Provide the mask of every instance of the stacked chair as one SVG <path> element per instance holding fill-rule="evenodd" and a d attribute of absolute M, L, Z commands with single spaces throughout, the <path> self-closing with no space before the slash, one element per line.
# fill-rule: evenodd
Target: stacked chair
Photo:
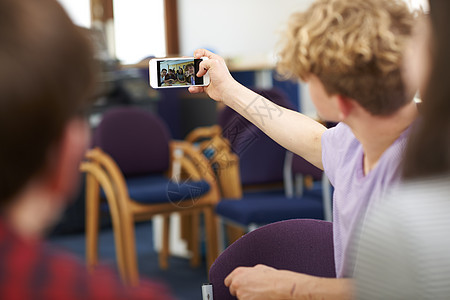
<path fill-rule="evenodd" d="M 188 217 L 191 232 L 188 244 L 192 253 L 191 263 L 195 266 L 200 264 L 199 235 L 200 216 L 204 215 L 204 224 L 206 235 L 206 252 L 208 269 L 218 255 L 217 242 L 217 230 L 214 210 L 219 198 L 219 192 L 214 174 L 207 159 L 189 143 L 181 141 L 172 141 L 168 129 L 162 120 L 151 112 L 136 108 L 122 107 L 113 109 L 105 113 L 102 120 L 94 132 L 93 148 L 86 153 L 85 161 L 80 166 L 81 171 L 86 173 L 86 247 L 88 267 L 94 267 L 98 261 L 98 239 L 101 198 L 106 199 L 112 220 L 118 268 L 124 283 L 128 285 L 138 285 L 139 279 L 134 228 L 135 222 L 149 220 L 156 215 L 163 215 L 162 249 L 159 254 L 160 268 L 168 268 L 169 240 L 169 214 L 176 212 Z"/>

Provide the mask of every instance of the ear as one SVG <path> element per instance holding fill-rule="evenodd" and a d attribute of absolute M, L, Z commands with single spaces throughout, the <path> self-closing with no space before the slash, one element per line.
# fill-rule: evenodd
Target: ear
<path fill-rule="evenodd" d="M 47 175 L 47 185 L 49 192 L 56 196 L 56 199 L 61 199 L 66 200 L 73 194 L 78 186 L 80 177 L 79 169 L 79 165 L 87 148 L 89 136 L 89 128 L 86 122 L 80 118 L 81 119 L 75 119 L 69 122 L 64 130 L 63 135 L 60 141 L 50 152 L 49 167 Z"/>
<path fill-rule="evenodd" d="M 352 100 L 351 99 L 341 95 L 336 95 L 337 106 L 339 113 L 339 119 L 340 121 L 344 120 L 349 116 L 352 111 L 354 107 L 354 104 Z"/>

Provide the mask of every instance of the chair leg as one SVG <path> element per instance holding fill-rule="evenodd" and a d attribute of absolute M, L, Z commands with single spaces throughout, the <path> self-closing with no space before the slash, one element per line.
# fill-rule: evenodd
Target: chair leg
<path fill-rule="evenodd" d="M 125 264 L 126 275 L 124 279 L 126 285 L 133 286 L 137 286 L 139 283 L 139 275 L 137 259 L 136 242 L 135 233 L 134 220 L 132 216 L 130 215 L 125 216 L 125 213 L 123 213 L 124 218 L 122 224 L 122 248 L 124 252 Z M 118 247 L 117 246 L 116 251 Z"/>
<path fill-rule="evenodd" d="M 162 270 L 167 270 L 168 268 L 169 245 L 170 223 L 170 216 L 169 214 L 165 214 L 161 217 L 163 217 L 162 239 L 162 243 L 161 248 L 159 255 L 159 265 Z"/>
<path fill-rule="evenodd" d="M 116 254 L 116 259 L 119 271 L 119 273 L 124 284 L 129 284 L 130 280 L 129 270 L 128 263 L 129 265 L 128 259 L 126 255 L 128 246 L 130 242 L 124 239 L 125 234 L 123 228 L 121 228 L 122 221 L 117 213 L 111 214 L 113 229 L 115 246 Z"/>
<path fill-rule="evenodd" d="M 190 241 L 191 246 L 192 256 L 190 262 L 191 266 L 194 267 L 198 267 L 200 264 L 200 260 L 199 241 L 199 237 L 200 219 L 200 215 L 198 211 L 194 211 L 192 214 L 191 231 Z"/>
<path fill-rule="evenodd" d="M 218 255 L 217 225 L 217 221 L 212 205 L 203 209 L 204 214 L 205 218 L 206 240 L 206 245 L 207 251 L 206 252 L 207 269 L 209 270 L 211 266 L 217 257 Z"/>
<path fill-rule="evenodd" d="M 86 218 L 85 222 L 86 230 L 86 257 L 88 269 L 92 269 L 98 262 L 98 245 L 99 223 L 99 206 L 100 202 L 99 195 L 99 185 L 93 176 L 87 173 L 86 178 L 86 196 L 85 200 L 86 204 Z"/>
<path fill-rule="evenodd" d="M 192 252 L 192 233 L 191 229 L 193 225 L 192 223 L 193 221 L 193 213 L 180 213 L 180 227 L 181 225 L 180 231 L 180 235 L 181 239 L 185 241 L 187 244 L 187 249 Z"/>

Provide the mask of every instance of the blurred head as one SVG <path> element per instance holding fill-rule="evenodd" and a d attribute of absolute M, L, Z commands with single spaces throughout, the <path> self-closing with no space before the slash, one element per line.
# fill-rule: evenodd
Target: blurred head
<path fill-rule="evenodd" d="M 413 17 L 405 3 L 401 0 L 316 0 L 307 11 L 293 14 L 290 18 L 279 53 L 278 71 L 288 77 L 297 77 L 307 82 L 312 75 L 319 79 L 328 95 L 340 95 L 354 100 L 372 115 L 386 116 L 394 113 L 411 100 L 412 95 L 407 95 L 401 77 L 401 67 L 403 51 L 410 36 L 413 22 Z"/>
<path fill-rule="evenodd" d="M 0 157 L 0 206 L 4 206 L 25 187 L 30 180 L 48 171 L 48 166 L 54 162 L 58 146 L 71 122 L 79 119 L 88 103 L 88 99 L 91 95 L 94 79 L 94 67 L 93 56 L 88 39 L 79 28 L 75 27 L 58 3 L 53 0 L 1 0 L 0 5 Z"/>
<path fill-rule="evenodd" d="M 163 76 L 165 76 L 167 74 L 167 70 L 166 69 L 162 69 L 161 74 Z"/>
<path fill-rule="evenodd" d="M 431 35 L 428 39 L 429 43 L 430 49 L 426 51 L 422 51 L 417 58 L 421 60 L 421 64 L 425 65 L 430 62 L 428 76 L 421 77 L 418 84 L 423 85 L 424 92 L 422 96 L 423 100 L 421 107 L 421 111 L 422 119 L 413 133 L 410 138 L 405 157 L 405 161 L 403 170 L 405 179 L 410 179 L 440 175 L 450 172 L 450 86 L 449 82 L 450 68 L 450 21 L 448 17 L 450 10 L 450 1 L 446 0 L 430 0 L 430 13 Z"/>

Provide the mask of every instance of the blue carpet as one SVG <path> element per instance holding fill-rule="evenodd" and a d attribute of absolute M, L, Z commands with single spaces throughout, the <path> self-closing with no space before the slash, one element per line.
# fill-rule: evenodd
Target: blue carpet
<path fill-rule="evenodd" d="M 142 277 L 144 277 L 165 283 L 171 290 L 177 300 L 192 300 L 201 299 L 201 287 L 203 283 L 207 282 L 207 274 L 205 262 L 198 268 L 192 268 L 189 264 L 189 260 L 184 258 L 170 257 L 169 262 L 169 269 L 165 271 L 159 269 L 158 262 L 158 256 L 153 247 L 152 226 L 151 222 L 136 224 L 136 234 L 139 270 Z M 81 233 L 77 234 L 55 235 L 50 238 L 49 242 L 54 245 L 73 253 L 85 260 L 85 235 Z M 116 271 L 116 267 L 113 232 L 109 227 L 101 230 L 99 238 L 99 256 L 102 263 L 108 265 Z"/>

